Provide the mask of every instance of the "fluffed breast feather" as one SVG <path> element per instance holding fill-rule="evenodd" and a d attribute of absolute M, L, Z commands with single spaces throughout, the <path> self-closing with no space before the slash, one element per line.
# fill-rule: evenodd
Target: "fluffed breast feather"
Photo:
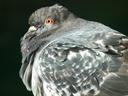
<path fill-rule="evenodd" d="M 122 40 L 128 38 L 121 34 L 117 32 L 113 33 L 109 32 L 101 35 L 99 34 L 101 33 L 95 34 L 95 37 L 88 37 L 84 35 L 80 34 L 76 36 L 75 33 L 71 34 L 72 37 L 74 37 L 73 39 L 69 38 L 71 36 L 65 36 L 60 39 L 60 38 L 49 44 L 44 48 L 42 48 L 36 57 L 35 62 L 34 64 L 38 66 L 39 66 L 38 70 L 40 71 L 38 73 L 39 77 L 37 78 L 41 78 L 46 83 L 46 87 L 52 85 L 51 82 L 55 84 L 56 87 L 49 89 L 49 92 L 51 89 L 55 90 L 59 90 L 57 91 L 58 95 L 61 94 L 76 94 L 81 91 L 80 95 L 81 94 L 85 95 L 90 94 L 97 94 L 101 91 L 98 90 L 104 90 L 99 94 L 105 94 L 107 89 L 111 92 L 110 88 L 111 90 L 112 88 L 115 92 L 113 96 L 116 96 L 121 85 L 124 84 L 124 85 L 120 94 L 124 94 L 124 91 L 126 91 L 128 87 L 128 81 L 127 83 L 128 78 L 124 79 L 123 83 L 122 81 L 122 77 L 120 80 L 120 78 L 123 74 L 124 78 L 127 74 L 127 72 L 122 72 L 121 70 L 125 71 L 124 70 L 124 65 L 126 65 L 127 67 L 126 63 L 124 64 L 124 61 L 119 60 L 123 58 L 126 59 L 123 54 L 127 54 L 127 46 L 122 42 L 126 43 Z M 65 92 L 61 91 L 64 90 L 69 90 Z M 113 82 L 116 82 L 117 80 L 118 84 Z M 51 94 L 55 94 L 54 92 L 52 93 L 51 91 Z M 82 40 L 77 40 L 77 39 L 81 39 Z M 125 53 L 123 52 L 126 51 Z M 36 64 L 35 63 L 39 62 Z"/>

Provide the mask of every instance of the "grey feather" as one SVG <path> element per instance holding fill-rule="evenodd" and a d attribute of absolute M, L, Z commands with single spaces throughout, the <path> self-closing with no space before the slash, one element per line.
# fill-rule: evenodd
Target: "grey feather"
<path fill-rule="evenodd" d="M 65 7 L 58 5 L 53 5 L 55 6 L 41 8 L 36 11 L 30 16 L 29 23 L 32 26 L 38 25 L 39 26 L 36 31 L 28 31 L 22 39 L 21 46 L 22 58 L 23 56 L 22 62 L 22 66 L 20 71 L 20 75 L 24 83 L 28 89 L 33 91 L 34 96 L 127 96 L 128 94 L 128 37 L 119 32 L 108 27 L 102 24 L 97 22 L 89 21 L 79 18 L 69 11 Z M 54 24 L 50 27 L 44 26 L 43 22 L 47 16 L 52 16 L 56 20 Z"/>

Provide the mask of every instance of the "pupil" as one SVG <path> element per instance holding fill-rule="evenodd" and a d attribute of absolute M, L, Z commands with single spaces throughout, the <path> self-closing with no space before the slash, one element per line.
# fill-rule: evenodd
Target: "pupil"
<path fill-rule="evenodd" d="M 48 23 L 50 23 L 50 20 L 48 20 Z"/>

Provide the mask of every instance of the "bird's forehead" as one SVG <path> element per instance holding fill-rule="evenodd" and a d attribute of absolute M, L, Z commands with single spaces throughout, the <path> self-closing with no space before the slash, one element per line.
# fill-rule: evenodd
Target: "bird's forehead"
<path fill-rule="evenodd" d="M 45 8 L 41 8 L 37 10 L 33 13 L 31 15 L 29 19 L 29 24 L 33 24 L 35 22 L 39 22 L 40 20 L 45 18 L 47 14 L 48 10 L 48 7 L 43 7 Z"/>

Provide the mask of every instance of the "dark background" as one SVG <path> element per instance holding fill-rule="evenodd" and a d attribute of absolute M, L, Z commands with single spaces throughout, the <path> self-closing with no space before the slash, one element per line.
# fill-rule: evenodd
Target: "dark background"
<path fill-rule="evenodd" d="M 73 12 L 78 16 L 86 19 L 89 20 L 97 21 L 109 26 L 123 33 L 128 35 L 128 3 L 125 1 L 128 1 L 128 0 L 82 0 L 57 0 L 8 0 L 0 0 L 0 52 L 0 81 L 1 79 L 0 86 L 0 96 L 32 96 L 31 92 L 28 92 L 19 77 L 19 71 L 21 64 L 20 44 L 20 39 L 27 30 L 29 26 L 27 23 L 28 18 L 33 11 L 41 7 L 46 6 L 52 5 L 56 3 L 62 4 L 63 5 Z"/>

